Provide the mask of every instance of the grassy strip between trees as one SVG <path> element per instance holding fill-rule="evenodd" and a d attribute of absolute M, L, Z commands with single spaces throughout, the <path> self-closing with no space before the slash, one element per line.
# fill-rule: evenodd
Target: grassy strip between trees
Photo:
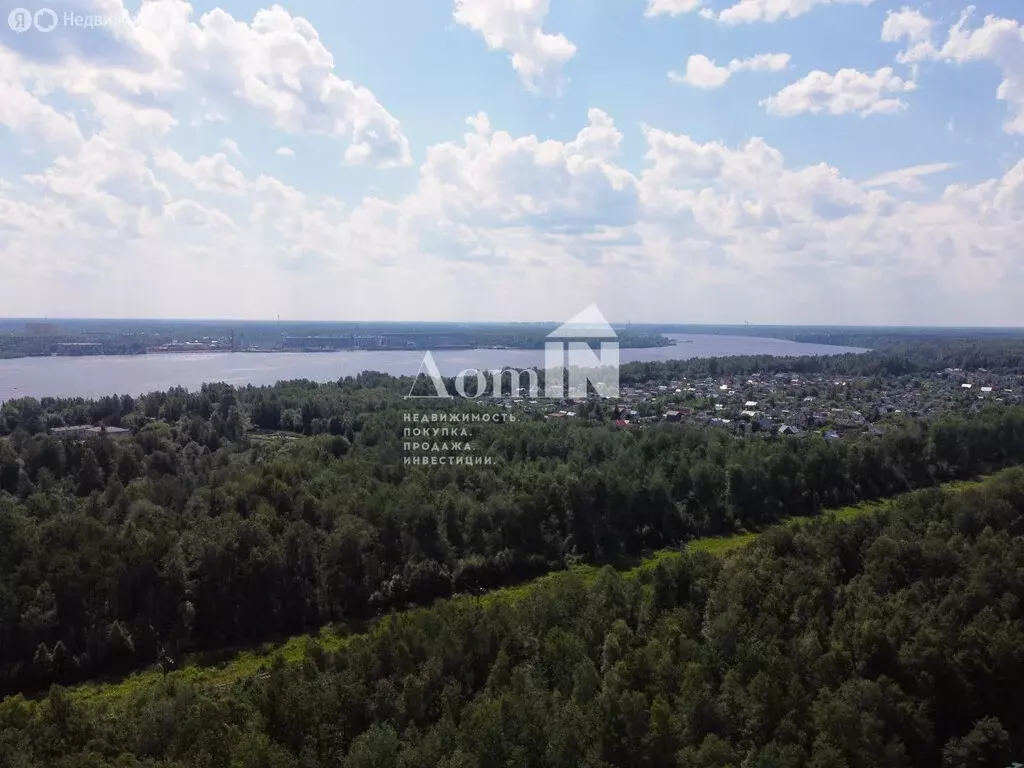
<path fill-rule="evenodd" d="M 301 635 L 278 644 L 266 643 L 255 648 L 237 652 L 228 659 L 216 664 L 204 663 L 212 654 L 196 654 L 187 658 L 184 667 L 166 675 L 184 684 L 195 684 L 213 688 L 226 687 L 238 681 L 254 677 L 268 671 L 276 656 L 288 663 L 299 663 L 305 658 L 311 645 L 318 645 L 329 653 L 343 648 L 354 634 L 325 626 L 317 635 Z M 114 702 L 140 688 L 154 684 L 165 676 L 160 670 L 149 670 L 135 673 L 117 682 L 89 682 L 69 688 L 70 697 L 77 703 L 102 706 Z M 843 522 L 886 510 L 897 499 L 935 489 L 920 489 L 892 498 L 826 511 L 819 517 L 794 517 L 783 520 L 778 525 L 798 526 L 817 520 Z M 550 573 L 521 585 L 499 589 L 481 596 L 460 595 L 449 599 L 459 601 L 479 601 L 483 606 L 501 601 L 512 603 L 523 599 L 547 580 L 563 578 L 567 571 Z M 688 543 L 687 550 L 703 552 L 717 556 L 725 556 L 754 542 L 762 534 L 755 532 L 740 532 L 732 535 L 697 539 Z M 653 568 L 660 561 L 681 556 L 678 550 L 661 550 L 646 558 L 639 564 L 623 571 L 624 576 L 631 579 L 643 570 Z M 978 480 L 949 482 L 939 487 L 946 493 L 960 493 L 969 489 L 982 487 L 1008 470 L 1003 470 Z M 588 580 L 596 578 L 602 567 L 593 565 L 576 565 L 572 571 Z M 428 611 L 431 607 L 419 607 L 412 611 Z"/>

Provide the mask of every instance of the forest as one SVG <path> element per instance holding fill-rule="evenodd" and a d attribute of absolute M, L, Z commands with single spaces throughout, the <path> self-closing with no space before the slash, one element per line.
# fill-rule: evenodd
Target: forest
<path fill-rule="evenodd" d="M 57 354 L 132 355 L 145 354 L 164 345 L 195 340 L 216 341 L 223 350 L 337 349 L 341 340 L 348 341 L 342 346 L 369 349 L 405 349 L 410 342 L 418 348 L 474 347 L 543 348 L 549 334 L 559 323 L 418 323 L 266 322 L 244 321 L 235 322 L 124 320 L 62 320 L 43 324 L 45 336 L 38 330 L 27 332 L 32 323 L 0 319 L 0 360 Z M 673 343 L 660 333 L 624 327 L 617 334 L 621 348 L 669 347 Z M 91 346 L 67 348 L 69 344 Z"/>
<path fill-rule="evenodd" d="M 877 515 L 769 529 L 756 543 L 720 559 L 706 553 L 681 553 L 624 576 L 607 566 L 591 579 L 576 568 L 535 584 L 517 600 L 455 599 L 387 618 L 331 653 L 311 642 L 303 664 L 274 663 L 268 676 L 212 690 L 172 677 L 119 698 L 85 700 L 56 685 L 37 701 L 14 696 L 0 703 L 0 765 L 62 768 L 228 766 L 251 768 L 580 768 L 669 766 L 709 768 L 1003 768 L 1024 756 L 1024 687 L 1024 471 L 1015 468 L 977 489 L 952 494 L 934 490 L 905 497 Z"/>
<path fill-rule="evenodd" d="M 491 589 L 583 563 L 620 565 L 658 549 L 677 548 L 693 537 L 760 529 L 787 516 L 812 517 L 827 509 L 977 475 L 1024 460 L 1024 409 L 996 406 L 971 417 L 951 415 L 928 422 L 908 420 L 884 433 L 830 443 L 814 435 L 795 441 L 769 433 L 742 438 L 695 425 L 663 424 L 632 432 L 585 420 L 572 424 L 541 421 L 470 425 L 475 450 L 495 459 L 489 466 L 416 467 L 402 462 L 408 382 L 374 373 L 331 384 L 292 382 L 264 388 L 210 385 L 195 393 L 180 389 L 138 397 L 7 402 L 0 418 L 0 530 L 0 691 L 28 692 L 177 659 L 185 651 L 221 648 L 310 631 L 328 623 L 373 617 L 456 594 Z M 101 423 L 130 429 L 128 436 L 98 435 L 82 441 L 56 439 L 45 430 L 57 424 Z M 460 412 L 483 413 L 486 407 L 462 400 L 448 407 Z"/>
<path fill-rule="evenodd" d="M 787 357 L 781 356 L 730 356 L 629 364 L 621 367 L 622 383 L 641 383 L 649 380 L 664 381 L 669 379 L 781 373 L 859 376 L 900 376 L 938 372 L 950 368 L 972 371 L 984 370 L 1001 374 L 1024 374 L 1024 339 L 1016 337 L 972 338 L 933 338 L 928 336 L 912 341 L 898 336 L 846 337 L 829 342 L 834 344 L 877 343 L 869 352 Z M 799 340 L 817 343 L 829 343 L 820 337 Z"/>

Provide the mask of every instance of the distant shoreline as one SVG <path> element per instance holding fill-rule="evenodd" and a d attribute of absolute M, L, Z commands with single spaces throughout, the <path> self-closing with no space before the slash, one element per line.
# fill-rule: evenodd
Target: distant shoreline
<path fill-rule="evenodd" d="M 292 354 L 297 355 L 310 354 L 379 353 L 443 351 L 466 351 L 487 350 L 542 351 L 545 347 L 530 347 L 455 345 L 439 345 L 426 348 L 379 347 L 359 348 L 283 349 L 265 348 L 232 350 L 228 349 L 179 349 L 162 351 L 150 350 L 135 352 L 104 352 L 97 354 L 27 354 L 7 356 L 0 356 L 0 361 L 9 360 L 51 358 L 84 359 L 100 357 L 160 357 L 170 355 L 256 354 Z M 640 345 L 620 344 L 619 349 L 649 349 L 693 343 L 691 339 L 685 340 L 671 340 L 671 343 L 662 345 Z"/>

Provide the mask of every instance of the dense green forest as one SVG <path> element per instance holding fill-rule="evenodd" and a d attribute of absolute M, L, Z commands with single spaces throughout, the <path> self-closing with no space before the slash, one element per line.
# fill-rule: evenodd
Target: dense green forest
<path fill-rule="evenodd" d="M 615 563 L 698 536 L 758 528 L 780 519 L 966 477 L 1024 459 L 1024 410 L 997 407 L 970 418 L 948 417 L 928 423 L 907 421 L 883 434 L 829 443 L 818 437 L 795 440 L 768 434 L 741 439 L 717 430 L 676 423 L 631 432 L 584 420 L 574 425 L 537 421 L 470 426 L 476 451 L 495 458 L 490 466 L 408 466 L 402 461 L 406 382 L 373 373 L 332 385 L 296 382 L 271 388 L 234 389 L 225 385 L 95 401 L 13 401 L 2 407 L 0 450 L 0 683 L 5 691 L 35 689 L 177 657 L 185 649 L 216 648 L 305 631 L 330 622 L 369 616 L 457 593 L 497 587 L 578 562 Z M 61 441 L 42 432 L 53 417 L 65 423 L 105 422 L 130 428 L 128 437 L 97 436 L 85 441 Z M 289 429 L 305 437 L 289 440 L 260 434 L 259 429 Z M 450 407 L 478 413 L 484 407 L 464 402 Z"/>
<path fill-rule="evenodd" d="M 879 326 L 829 326 L 777 325 L 649 324 L 640 323 L 631 325 L 633 329 L 650 333 L 700 335 L 751 336 L 865 348 L 876 348 L 893 344 L 924 344 L 947 341 L 967 341 L 978 342 L 1001 341 L 1024 342 L 1024 327 L 1007 327 Z M 0 333 L 4 329 L 0 320 Z"/>
<path fill-rule="evenodd" d="M 898 376 L 936 372 L 950 367 L 968 371 L 984 370 L 1004 374 L 1024 374 L 1024 340 L 1014 338 L 974 339 L 928 339 L 917 341 L 904 341 L 898 336 L 877 339 L 854 339 L 865 343 L 874 340 L 880 345 L 865 353 L 850 353 L 835 355 L 786 357 L 780 356 L 739 356 L 637 363 L 622 366 L 621 379 L 624 383 L 638 383 L 650 380 L 664 381 L 671 378 L 785 373 L 860 376 Z"/>
<path fill-rule="evenodd" d="M 846 522 L 771 529 L 753 545 L 722 560 L 701 553 L 665 558 L 628 579 L 607 568 L 593 581 L 570 571 L 536 585 L 517 602 L 458 599 L 386 619 L 336 652 L 311 650 L 303 665 L 275 664 L 269 676 L 221 689 L 202 689 L 173 678 L 121 698 L 83 702 L 57 687 L 37 703 L 17 697 L 0 703 L 0 765 L 9 766 L 168 768 L 195 766 L 394 768 L 610 768 L 614 766 L 695 766 L 699 768 L 1000 768 L 1022 758 L 1024 695 L 1024 471 L 1014 470 L 979 489 L 951 495 L 933 491 L 903 499 L 881 514 Z"/>

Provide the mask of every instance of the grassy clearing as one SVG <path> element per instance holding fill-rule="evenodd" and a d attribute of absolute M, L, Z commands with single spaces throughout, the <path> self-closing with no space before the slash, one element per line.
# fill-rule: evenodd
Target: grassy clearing
<path fill-rule="evenodd" d="M 187 685 L 218 688 L 252 677 L 269 669 L 275 657 L 280 657 L 287 663 L 300 663 L 306 656 L 310 643 L 315 643 L 328 652 L 338 651 L 356 634 L 344 633 L 325 627 L 316 635 L 296 636 L 280 644 L 267 643 L 238 652 L 221 662 L 211 665 L 201 663 L 201 653 L 186 658 L 183 668 L 166 674 L 155 670 L 137 672 L 124 679 L 114 682 L 93 682 L 81 684 L 70 689 L 69 693 L 76 702 L 101 706 L 114 704 L 156 685 L 166 678 Z M 524 584 L 499 589 L 480 596 L 456 596 L 450 600 L 476 602 L 483 606 L 521 601 L 550 580 L 565 578 L 567 571 L 560 571 L 547 574 Z M 741 532 L 734 535 L 704 538 L 688 542 L 687 551 L 725 556 L 753 543 L 761 534 L 753 532 Z M 780 525 L 803 525 L 818 520 L 844 522 L 888 509 L 895 499 L 860 504 L 826 512 L 821 517 L 787 518 Z M 627 578 L 654 567 L 662 560 L 681 556 L 678 550 L 662 550 L 623 572 Z M 980 487 L 999 476 L 1001 472 L 980 480 L 952 482 L 941 487 L 946 493 L 958 493 Z M 588 582 L 601 572 L 598 566 L 578 565 L 568 571 Z M 412 611 L 430 610 L 425 606 Z"/>
<path fill-rule="evenodd" d="M 688 551 L 695 552 L 703 552 L 714 555 L 723 555 L 749 545 L 758 538 L 760 534 L 747 532 L 724 536 L 710 537 L 694 540 L 687 544 Z"/>
<path fill-rule="evenodd" d="M 268 643 L 236 653 L 218 664 L 206 665 L 196 661 L 200 654 L 187 657 L 182 668 L 166 674 L 156 669 L 136 672 L 126 678 L 113 682 L 89 682 L 78 685 L 70 689 L 70 695 L 75 702 L 101 705 L 117 702 L 134 693 L 155 685 L 166 679 L 186 685 L 198 685 L 203 687 L 216 688 L 227 686 L 239 680 L 252 677 L 269 669 L 275 657 L 279 656 L 287 663 L 300 663 L 306 656 L 308 644 L 313 641 L 328 652 L 340 651 L 349 637 L 326 627 L 317 635 L 306 635 L 293 637 L 282 643 Z"/>

